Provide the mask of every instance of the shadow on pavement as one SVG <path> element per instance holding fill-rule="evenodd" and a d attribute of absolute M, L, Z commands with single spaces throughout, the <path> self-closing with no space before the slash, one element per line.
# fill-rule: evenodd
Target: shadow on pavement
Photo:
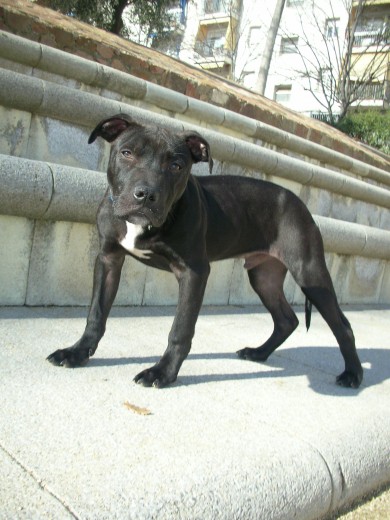
<path fill-rule="evenodd" d="M 333 373 L 332 369 L 337 366 L 339 371 L 342 372 L 343 364 L 338 347 L 317 346 L 313 347 L 284 348 L 276 353 L 265 363 L 255 363 L 248 361 L 244 361 L 252 370 L 247 372 L 217 374 L 185 375 L 179 375 L 177 384 L 192 385 L 230 381 L 238 381 L 261 378 L 287 378 L 297 376 L 308 375 L 310 386 L 313 390 L 322 394 L 333 395 L 353 396 L 371 386 L 377 385 L 390 378 L 390 351 L 376 348 L 359 348 L 359 355 L 364 367 L 364 379 L 362 385 L 359 389 L 346 389 L 335 384 L 334 380 L 337 374 L 337 370 Z M 144 369 L 149 365 L 157 363 L 160 358 L 155 356 L 143 357 L 101 358 L 92 358 L 87 366 L 91 368 L 124 365 L 141 365 Z M 184 363 L 190 363 L 195 360 L 234 360 L 238 359 L 234 352 L 224 353 L 190 353 Z M 274 371 L 262 371 L 262 366 L 278 369 Z M 328 381 L 324 382 L 324 377 L 321 373 L 326 375 Z M 259 370 L 253 370 L 257 366 Z"/>

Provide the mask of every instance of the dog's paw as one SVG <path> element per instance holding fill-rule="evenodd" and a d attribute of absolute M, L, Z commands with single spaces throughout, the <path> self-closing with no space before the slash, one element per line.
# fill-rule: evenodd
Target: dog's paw
<path fill-rule="evenodd" d="M 268 359 L 269 355 L 266 352 L 262 351 L 261 347 L 257 348 L 251 348 L 247 347 L 236 352 L 239 358 L 242 359 L 258 362 L 264 362 Z"/>
<path fill-rule="evenodd" d="M 152 367 L 152 368 L 144 370 L 135 376 L 134 382 L 141 385 L 145 387 L 149 387 L 162 388 L 167 386 L 174 382 L 177 378 L 168 377 L 164 372 L 164 371 L 156 367 Z"/>
<path fill-rule="evenodd" d="M 360 371 L 357 373 L 352 372 L 347 370 L 345 370 L 345 371 L 338 376 L 337 375 L 336 382 L 337 384 L 344 387 L 354 388 L 358 388 L 360 385 L 362 381 L 363 377 L 363 373 L 364 372 Z"/>
<path fill-rule="evenodd" d="M 56 351 L 49 355 L 46 359 L 51 363 L 56 366 L 61 366 L 69 368 L 72 368 L 84 366 L 88 363 L 89 359 L 89 351 L 84 349 L 80 350 L 70 348 L 66 349 L 60 349 Z"/>

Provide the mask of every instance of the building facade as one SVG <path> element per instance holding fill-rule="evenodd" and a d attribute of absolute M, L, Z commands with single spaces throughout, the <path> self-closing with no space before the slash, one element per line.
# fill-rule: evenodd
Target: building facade
<path fill-rule="evenodd" d="M 264 95 L 281 103 L 294 110 L 314 116 L 331 110 L 336 113 L 340 110 L 339 98 L 334 94 L 338 88 L 355 88 L 358 99 L 352 104 L 387 108 L 389 102 L 390 10 L 390 0 L 355 0 L 350 4 L 344 0 L 286 0 L 275 42 Z M 162 50 L 186 62 L 211 71 L 238 82 L 249 89 L 256 90 L 262 54 L 277 0 L 195 0 L 188 3 L 182 0 L 178 14 L 181 22 L 172 33 L 171 43 Z M 348 86 L 343 85 L 343 74 L 348 76 Z"/>

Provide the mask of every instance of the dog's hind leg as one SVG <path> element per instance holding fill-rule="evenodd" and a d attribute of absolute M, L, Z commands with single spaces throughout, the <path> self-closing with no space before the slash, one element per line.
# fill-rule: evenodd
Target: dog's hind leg
<path fill-rule="evenodd" d="M 283 289 L 283 284 L 287 271 L 286 267 L 277 259 L 268 255 L 263 262 L 248 271 L 249 279 L 252 287 L 259 296 L 264 305 L 270 311 L 274 324 L 274 329 L 268 340 L 262 346 L 255 348 L 245 348 L 236 352 L 240 358 L 256 361 L 266 361 L 270 354 L 288 338 L 298 325 L 298 319 L 293 310 L 287 301 Z"/>
<path fill-rule="evenodd" d="M 316 307 L 332 331 L 338 343 L 345 362 L 345 370 L 336 378 L 336 382 L 342 386 L 355 388 L 359 387 L 363 377 L 363 370 L 355 346 L 355 340 L 353 332 L 349 322 L 340 309 L 333 287 L 327 287 L 315 285 L 301 287 L 305 295 Z"/>
<path fill-rule="evenodd" d="M 337 377 L 336 382 L 341 386 L 357 388 L 361 383 L 363 376 L 363 370 L 355 346 L 355 340 L 353 332 L 349 322 L 340 309 L 332 281 L 326 265 L 323 251 L 322 240 L 316 228 L 309 243 L 317 246 L 308 249 L 307 254 L 303 261 L 299 262 L 295 262 L 290 266 L 290 270 L 295 280 L 301 288 L 308 300 L 314 304 L 332 331 L 338 343 L 345 362 L 345 370 Z"/>

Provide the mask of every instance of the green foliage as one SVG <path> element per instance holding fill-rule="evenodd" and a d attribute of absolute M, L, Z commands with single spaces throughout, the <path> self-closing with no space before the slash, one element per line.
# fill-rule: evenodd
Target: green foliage
<path fill-rule="evenodd" d="M 123 22 L 124 16 L 133 26 L 138 25 L 142 31 L 148 35 L 152 34 L 158 36 L 164 33 L 171 23 L 171 18 L 167 10 L 172 4 L 171 0 L 37 0 L 38 3 L 59 11 L 65 14 L 79 19 L 95 26 L 125 37 L 131 37 L 132 34 Z"/>
<path fill-rule="evenodd" d="M 382 111 L 371 110 L 351 112 L 336 124 L 337 128 L 348 135 L 357 139 L 387 154 L 390 154 L 390 110 Z"/>

